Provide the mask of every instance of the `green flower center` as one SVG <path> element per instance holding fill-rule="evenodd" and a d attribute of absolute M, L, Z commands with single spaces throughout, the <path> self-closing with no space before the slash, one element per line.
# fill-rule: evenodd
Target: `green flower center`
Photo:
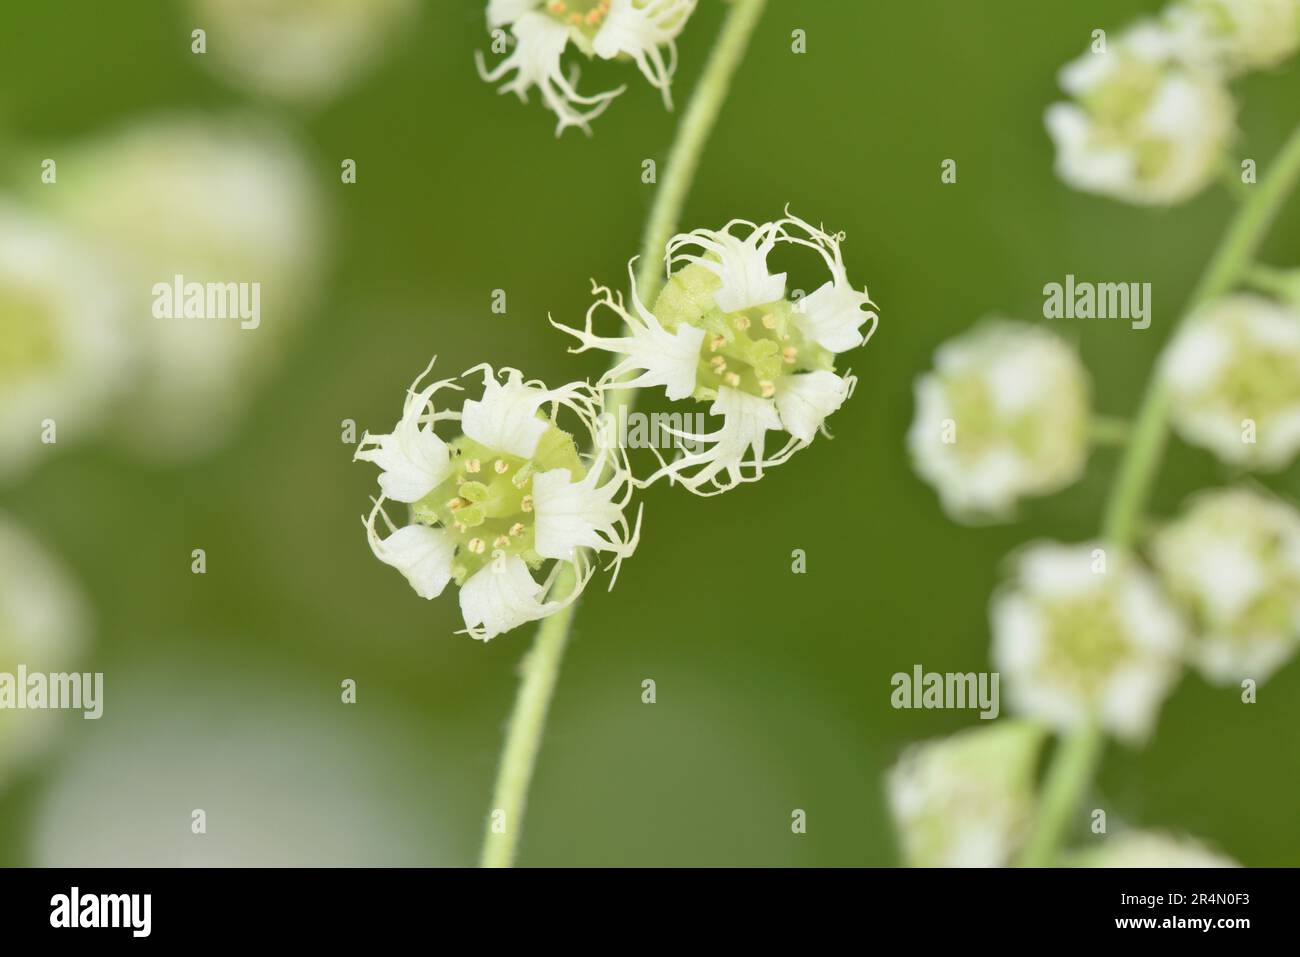
<path fill-rule="evenodd" d="M 607 17 L 610 6 L 610 0 L 547 0 L 543 9 L 554 20 L 579 31 L 589 39 L 593 38 Z"/>
<path fill-rule="evenodd" d="M 1053 682 L 1076 688 L 1086 698 L 1094 703 L 1110 678 L 1132 658 L 1132 648 L 1124 636 L 1124 627 L 1109 597 L 1096 595 L 1065 601 L 1056 601 L 1039 606 L 1046 619 L 1049 636 L 1046 654 L 1043 664 L 1044 676 Z"/>
<path fill-rule="evenodd" d="M 47 303 L 19 288 L 0 286 L 0 382 L 16 380 L 54 365 L 58 355 L 58 344 L 53 332 L 53 319 Z"/>
<path fill-rule="evenodd" d="M 1213 393 L 1246 417 L 1261 421 L 1278 412 L 1300 404 L 1300 355 L 1261 344 L 1239 332 L 1234 338 L 1233 359 L 1227 366 Z"/>
<path fill-rule="evenodd" d="M 670 333 L 683 323 L 705 331 L 697 368 L 695 399 L 713 400 L 722 385 L 762 398 L 773 398 L 782 377 L 801 372 L 834 369 L 834 354 L 804 336 L 795 321 L 795 307 L 790 301 L 782 300 L 727 314 L 717 307 L 714 296 L 722 281 L 706 267 L 693 263 L 669 278 L 651 310 Z"/>
<path fill-rule="evenodd" d="M 575 482 L 586 474 L 572 436 L 551 424 L 542 436 L 531 460 L 496 451 L 463 435 L 449 444 L 454 469 L 448 478 L 412 506 L 412 518 L 419 523 L 443 528 L 457 543 L 451 574 L 458 585 L 494 560 L 519 556 L 534 570 L 545 560 L 535 551 L 535 513 L 532 496 L 532 480 L 536 474 L 565 467 Z"/>

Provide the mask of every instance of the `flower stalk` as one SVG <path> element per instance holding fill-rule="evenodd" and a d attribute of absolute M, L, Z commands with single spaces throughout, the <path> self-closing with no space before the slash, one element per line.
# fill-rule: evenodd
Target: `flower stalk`
<path fill-rule="evenodd" d="M 1188 304 L 1184 316 L 1248 280 L 1255 267 L 1255 258 L 1274 220 L 1300 179 L 1300 126 L 1290 136 L 1264 178 L 1240 208 Z M 1153 377 L 1148 385 L 1107 504 L 1102 537 L 1108 547 L 1123 551 L 1133 546 L 1161 462 L 1169 430 L 1170 395 L 1159 377 Z M 1060 843 L 1090 784 L 1104 749 L 1104 737 L 1097 725 L 1089 725 L 1061 740 L 1046 777 L 1038 817 L 1019 863 L 1023 866 L 1045 866 L 1054 863 Z"/>
<path fill-rule="evenodd" d="M 731 5 L 703 73 L 679 125 L 645 231 L 636 283 L 646 301 L 652 301 L 663 281 L 661 252 L 675 231 L 706 144 L 720 113 L 734 77 L 767 0 L 737 0 Z M 515 861 L 521 836 L 526 801 L 550 705 L 569 635 L 576 604 L 572 604 L 542 621 L 533 646 L 521 663 L 522 681 L 507 729 L 480 861 L 483 867 L 510 867 Z M 606 398 L 609 411 L 616 415 L 634 402 L 634 390 L 611 390 Z M 555 586 L 554 597 L 563 601 L 576 582 L 570 571 L 563 571 Z"/>

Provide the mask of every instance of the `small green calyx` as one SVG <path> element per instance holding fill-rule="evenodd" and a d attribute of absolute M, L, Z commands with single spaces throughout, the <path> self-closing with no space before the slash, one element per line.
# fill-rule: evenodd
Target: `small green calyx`
<path fill-rule="evenodd" d="M 543 558 L 535 550 L 532 480 L 536 474 L 558 468 L 566 468 L 575 481 L 585 474 L 573 437 L 552 424 L 542 436 L 531 459 L 498 452 L 463 435 L 449 443 L 454 472 L 411 508 L 414 521 L 444 529 L 457 542 L 452 571 L 457 586 L 489 563 L 501 557 L 519 557 L 534 569 L 542 564 Z"/>
<path fill-rule="evenodd" d="M 693 263 L 669 278 L 652 311 L 665 329 L 673 332 L 681 323 L 705 330 L 697 372 L 695 399 L 713 400 L 722 385 L 763 398 L 773 398 L 783 377 L 800 372 L 834 369 L 834 354 L 806 338 L 795 321 L 795 305 L 788 300 L 781 300 L 726 314 L 717 307 L 714 294 L 721 284 L 719 277 L 703 266 Z"/>

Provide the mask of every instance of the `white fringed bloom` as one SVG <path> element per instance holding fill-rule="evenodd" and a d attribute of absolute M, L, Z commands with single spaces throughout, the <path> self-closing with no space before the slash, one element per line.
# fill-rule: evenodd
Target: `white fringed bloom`
<path fill-rule="evenodd" d="M 1186 441 L 1207 448 L 1226 463 L 1272 471 L 1290 464 L 1300 447 L 1300 313 L 1293 307 L 1252 295 L 1234 295 L 1206 304 L 1186 322 L 1162 358 L 1160 373 L 1171 396 L 1173 425 Z"/>
<path fill-rule="evenodd" d="M 1191 61 L 1232 76 L 1248 71 L 1273 67 L 1294 54 L 1300 46 L 1300 0 L 1180 0 L 1164 10 L 1164 21 L 1177 40 L 1180 54 Z"/>
<path fill-rule="evenodd" d="M 1073 348 L 1044 328 L 1016 322 L 993 322 L 982 325 L 942 345 L 936 352 L 934 369 L 917 379 L 915 386 L 916 413 L 906 439 L 916 472 L 937 489 L 946 512 L 957 521 L 974 521 L 1010 518 L 1018 498 L 1055 492 L 1078 480 L 1086 463 L 1090 384 L 1088 374 Z"/>
<path fill-rule="evenodd" d="M 1188 837 L 1177 836 L 1155 831 L 1124 831 L 1100 837 L 1101 847 L 1070 854 L 1065 861 L 1069 866 L 1112 868 L 1215 868 L 1240 867 L 1239 863 L 1208 848 L 1200 842 Z"/>
<path fill-rule="evenodd" d="M 1027 547 L 1016 557 L 1012 579 L 1000 589 L 991 602 L 994 665 L 1002 675 L 1013 709 L 1065 732 L 1095 722 L 1122 739 L 1140 742 L 1149 734 L 1159 707 L 1179 673 L 1179 659 L 1184 647 L 1184 626 L 1150 574 L 1130 556 L 1096 546 L 1041 543 Z"/>
<path fill-rule="evenodd" d="M 1240 489 L 1208 492 L 1195 499 L 1188 511 L 1155 536 L 1152 559 L 1170 594 L 1190 610 L 1197 633 L 1190 656 L 1209 680 L 1223 684 L 1250 678 L 1262 683 L 1291 657 L 1300 643 L 1300 515 L 1294 507 L 1255 491 Z"/>
<path fill-rule="evenodd" d="M 28 674 L 66 672 L 86 646 L 90 631 L 90 613 L 82 592 L 65 567 L 36 540 L 5 514 L 0 512 L 0 672 L 16 676 L 19 664 L 25 666 Z M 63 716 L 57 712 L 15 708 L 11 700 L 0 713 L 0 784 L 14 766 L 38 750 Z M 12 689 L 15 693 L 26 694 L 26 687 Z"/>
<path fill-rule="evenodd" d="M 600 394 L 582 382 L 551 390 L 511 369 L 494 370 L 484 364 L 464 373 L 465 379 L 481 372 L 483 395 L 447 410 L 435 407 L 435 395 L 444 390 L 462 391 L 455 379 L 421 385 L 432 363 L 408 390 L 401 418 L 389 434 L 364 436 L 354 457 L 379 466 L 381 494 L 364 523 L 373 554 L 402 573 L 420 597 L 435 599 L 453 579 L 459 587 L 466 634 L 484 640 L 550 614 L 575 600 L 595 571 L 589 551 L 609 553 L 613 570 L 636 548 L 641 514 L 632 528 L 626 518 L 634 485 L 622 451 L 602 446 Z M 560 413 L 570 414 L 595 450 L 585 463 L 573 436 L 560 426 Z M 389 500 L 410 504 L 411 524 L 398 528 L 382 507 Z M 577 586 L 563 598 L 550 598 L 560 572 L 565 565 L 572 567 Z M 459 434 L 444 440 L 435 430 L 443 423 L 457 423 Z M 539 581 L 533 576 L 551 562 Z"/>
<path fill-rule="evenodd" d="M 1178 57 L 1178 40 L 1159 26 L 1144 21 L 1112 41 L 1105 52 L 1088 52 L 1062 70 L 1059 83 L 1074 100 L 1049 107 L 1045 123 L 1057 149 L 1056 173 L 1070 186 L 1135 204 L 1165 205 L 1183 202 L 1202 190 L 1216 175 L 1234 128 L 1234 104 L 1216 73 L 1189 65 Z"/>
<path fill-rule="evenodd" d="M 311 185 L 314 175 L 295 145 L 270 125 L 233 117 L 215 120 L 176 116 L 151 120 L 70 151 L 60 165 L 78 170 L 43 195 L 70 226 L 100 250 L 124 290 L 128 320 L 126 332 L 140 362 L 121 422 L 121 435 L 139 454 L 167 461 L 185 460 L 213 451 L 232 433 L 256 394 L 254 386 L 273 368 L 316 285 L 320 245 L 319 197 Z M 173 285 L 177 275 L 190 283 L 258 291 L 260 316 L 256 328 L 244 328 L 240 315 L 163 318 L 157 314 L 156 284 Z"/>
<path fill-rule="evenodd" d="M 835 355 L 865 343 L 874 331 L 878 316 L 867 292 L 854 289 L 849 283 L 839 250 L 842 239 L 787 213 L 787 218 L 761 225 L 735 219 L 718 231 L 703 229 L 675 236 L 666 246 L 667 281 L 651 310 L 640 300 L 629 264 L 631 309 L 620 292 L 592 283 L 597 300 L 588 311 L 583 330 L 554 324 L 580 341 L 575 353 L 595 348 L 622 356 L 600 383 L 606 388 L 663 386 L 669 400 L 693 399 L 710 403 L 710 413 L 723 419 L 717 430 L 703 434 L 674 432 L 682 454 L 643 482 L 666 476 L 700 495 L 710 495 L 762 477 L 766 468 L 782 463 L 825 430 L 825 420 L 850 397 L 857 379 L 835 372 Z M 786 297 L 786 273 L 772 273 L 766 260 L 777 247 L 810 249 L 817 253 L 831 276 L 812 293 L 796 302 Z M 627 336 L 609 337 L 594 333 L 595 314 L 602 308 L 612 311 L 627 328 Z M 768 432 L 778 433 L 777 449 L 768 451 Z"/>
<path fill-rule="evenodd" d="M 198 58 L 213 66 L 227 81 L 247 89 L 292 102 L 317 103 L 335 95 L 378 58 L 386 44 L 417 9 L 415 0 L 193 0 L 196 24 L 207 30 L 208 53 Z"/>
<path fill-rule="evenodd" d="M 590 121 L 601 114 L 626 87 L 587 96 L 576 91 L 576 70 L 569 75 L 561 61 L 570 41 L 584 55 L 605 60 L 632 59 L 651 85 L 661 92 L 666 108 L 672 109 L 670 84 L 676 67 L 676 39 L 695 8 L 697 0 L 490 0 L 487 13 L 488 25 L 495 30 L 509 26 L 516 46 L 507 58 L 488 71 L 482 53 L 476 54 L 479 73 L 486 82 L 496 83 L 514 74 L 499 90 L 515 93 L 526 102 L 528 90 L 536 86 L 548 108 L 557 115 L 557 136 L 570 127 L 577 127 L 590 134 Z"/>
<path fill-rule="evenodd" d="M 52 222 L 27 212 L 0 196 L 0 479 L 11 478 L 53 449 L 76 441 L 104 420 L 111 399 L 122 386 L 130 369 L 119 290 L 97 256 Z"/>
<path fill-rule="evenodd" d="M 888 773 L 888 801 L 906 865 L 915 867 L 997 867 L 1007 865 L 1033 821 L 1035 768 L 1046 731 L 1032 722 L 1006 720 L 909 747 Z"/>

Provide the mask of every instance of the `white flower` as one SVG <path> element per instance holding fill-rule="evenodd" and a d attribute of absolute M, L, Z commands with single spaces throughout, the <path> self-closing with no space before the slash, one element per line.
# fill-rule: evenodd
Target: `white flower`
<path fill-rule="evenodd" d="M 1300 449 L 1300 315 L 1295 308 L 1253 295 L 1232 295 L 1205 305 L 1190 317 L 1162 358 L 1160 373 L 1171 396 L 1173 425 L 1185 440 L 1210 450 L 1227 463 L 1272 471 L 1286 466 Z"/>
<path fill-rule="evenodd" d="M 0 196 L 0 479 L 10 478 L 31 465 L 40 455 L 81 438 L 103 420 L 113 397 L 129 374 L 129 356 L 124 329 L 120 291 L 96 255 L 52 222 L 22 209 Z"/>
<path fill-rule="evenodd" d="M 30 673 L 65 673 L 85 647 L 90 629 L 89 611 L 81 591 L 60 562 L 10 518 L 0 512 L 0 672 L 16 676 L 20 664 Z M 38 749 L 62 715 L 55 712 L 6 709 L 0 712 L 0 782 L 9 769 Z"/>
<path fill-rule="evenodd" d="M 1013 578 L 995 595 L 991 605 L 994 665 L 1004 678 L 1013 708 L 1065 732 L 1094 722 L 1121 738 L 1139 742 L 1148 735 L 1160 704 L 1178 675 L 1184 640 L 1183 624 L 1169 605 L 1150 574 L 1128 555 L 1098 546 L 1043 543 L 1028 547 L 1016 557 Z"/>
<path fill-rule="evenodd" d="M 1212 851 L 1196 840 L 1152 831 L 1125 831 L 1100 837 L 1101 847 L 1068 855 L 1067 862 L 1070 866 L 1114 868 L 1220 868 L 1240 866 L 1236 861 Z"/>
<path fill-rule="evenodd" d="M 207 30 L 208 53 L 198 58 L 215 67 L 231 82 L 251 90 L 289 101 L 318 102 L 333 96 L 377 58 L 388 41 L 416 10 L 414 0 L 193 0 L 196 23 Z"/>
<path fill-rule="evenodd" d="M 515 42 L 515 51 L 489 71 L 481 53 L 476 54 L 479 72 L 485 81 L 495 83 L 514 73 L 514 78 L 503 84 L 500 92 L 513 92 L 526 102 L 528 89 L 537 86 L 548 108 L 557 115 L 557 136 L 570 127 L 578 127 L 590 134 L 589 121 L 601 114 L 624 87 L 589 96 L 576 92 L 576 72 L 567 75 L 561 59 L 570 41 L 585 56 L 609 60 L 628 58 L 635 62 L 643 75 L 662 95 L 666 107 L 671 108 L 671 82 L 677 60 L 675 41 L 695 7 L 697 0 L 490 0 L 487 13 L 488 26 L 497 29 L 509 26 Z"/>
<path fill-rule="evenodd" d="M 1263 682 L 1295 653 L 1300 637 L 1300 514 L 1291 506 L 1254 491 L 1243 489 L 1208 492 L 1197 498 L 1186 513 L 1155 536 L 1152 559 L 1170 594 L 1191 610 L 1198 632 L 1191 656 L 1206 677 L 1218 683 L 1234 683 L 1248 677 Z"/>
<path fill-rule="evenodd" d="M 1164 10 L 1164 22 L 1177 39 L 1180 54 L 1191 61 L 1232 76 L 1243 72 L 1275 66 L 1296 52 L 1300 45 L 1300 0 L 1180 0 Z"/>
<path fill-rule="evenodd" d="M 363 437 L 355 457 L 378 465 L 382 494 L 363 521 L 372 551 L 383 562 L 399 570 L 421 598 L 434 599 L 454 580 L 460 588 L 460 604 L 468 635 L 484 640 L 557 611 L 578 597 L 595 570 L 588 552 L 609 553 L 615 578 L 621 561 L 634 551 L 639 537 L 640 514 L 634 529 L 626 518 L 634 486 L 623 452 L 602 446 L 600 394 L 581 382 L 551 390 L 509 368 L 497 374 L 485 364 L 466 371 L 465 378 L 481 373 L 483 395 L 463 401 L 458 409 L 434 409 L 435 393 L 462 389 L 451 379 L 420 386 L 432 363 L 408 389 L 401 418 L 391 434 Z M 383 509 L 388 499 L 409 503 L 412 523 L 398 529 Z M 561 413 L 571 417 L 594 450 L 585 462 L 573 435 L 564 431 Z M 571 567 L 576 584 L 566 595 L 552 597 L 562 569 Z M 457 425 L 459 434 L 443 439 L 435 430 L 445 423 Z"/>
<path fill-rule="evenodd" d="M 1031 722 L 1004 719 L 990 725 L 961 732 L 954 736 L 909 747 L 888 774 L 888 800 L 908 867 L 995 867 L 1007 865 L 1033 822 L 1035 769 L 1046 732 Z"/>
<path fill-rule="evenodd" d="M 1051 331 L 1018 322 L 989 322 L 943 344 L 936 352 L 934 369 L 915 381 L 916 414 L 906 439 L 917 473 L 936 488 L 946 511 L 959 522 L 1009 518 L 1020 497 L 1054 493 L 1080 478 L 1086 461 L 1090 382 L 1075 351 Z"/>
<path fill-rule="evenodd" d="M 850 397 L 857 379 L 835 372 L 835 355 L 867 342 L 878 320 L 868 293 L 850 287 L 840 254 L 841 235 L 834 235 L 788 214 L 784 219 L 761 225 L 735 219 L 718 231 L 703 229 L 673 237 L 666 247 L 667 282 L 651 310 L 641 301 L 629 266 L 631 309 L 626 307 L 623 295 L 593 283 L 596 301 L 588 311 L 583 330 L 554 324 L 580 341 L 575 353 L 595 348 L 622 356 L 600 382 L 603 388 L 664 386 L 667 398 L 710 402 L 710 413 L 723 419 L 719 428 L 704 434 L 674 432 L 682 454 L 644 481 L 645 485 L 664 475 L 699 494 L 710 495 L 762 477 L 765 469 L 783 462 L 825 430 L 825 420 Z M 778 247 L 810 249 L 818 253 L 831 278 L 797 303 L 786 297 L 786 273 L 772 273 L 767 258 Z M 631 334 L 614 338 L 595 334 L 594 321 L 599 309 L 611 310 Z M 767 432 L 778 432 L 774 450 L 769 450 Z"/>
<path fill-rule="evenodd" d="M 1057 148 L 1057 175 L 1072 187 L 1136 204 L 1165 205 L 1181 202 L 1201 191 L 1216 175 L 1234 128 L 1234 104 L 1217 75 L 1179 60 L 1177 39 L 1153 23 L 1141 23 L 1112 41 L 1105 52 L 1088 52 L 1061 71 L 1061 86 L 1074 100 L 1052 105 L 1046 113 L 1046 126 Z"/>
<path fill-rule="evenodd" d="M 256 394 L 254 386 L 269 371 L 305 307 L 319 264 L 318 198 L 311 186 L 314 174 L 295 147 L 272 128 L 253 120 L 157 119 L 69 152 L 66 162 L 79 172 L 42 195 L 84 238 L 99 249 L 127 294 L 127 334 L 140 359 L 126 414 L 120 416 L 122 437 L 141 454 L 166 460 L 186 459 L 212 451 L 229 436 Z M 158 318 L 155 285 L 172 285 L 179 274 L 185 283 L 244 284 L 250 307 L 255 283 L 260 311 L 257 328 L 246 328 L 243 318 Z"/>

